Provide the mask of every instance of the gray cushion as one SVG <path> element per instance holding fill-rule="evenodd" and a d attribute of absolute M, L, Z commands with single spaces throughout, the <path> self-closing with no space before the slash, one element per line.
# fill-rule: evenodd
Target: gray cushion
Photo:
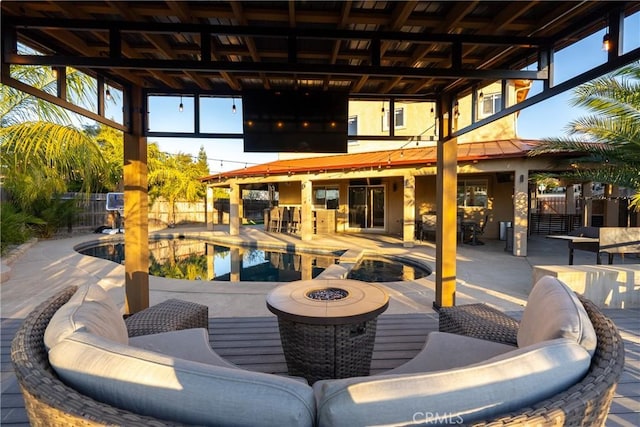
<path fill-rule="evenodd" d="M 457 368 L 484 361 L 494 356 L 514 350 L 516 347 L 509 345 L 462 335 L 443 332 L 431 332 L 423 349 L 414 358 L 392 370 L 384 371 L 383 375 L 418 373 Z"/>
<path fill-rule="evenodd" d="M 131 337 L 128 344 L 135 347 L 152 351 L 174 357 L 213 365 L 239 369 L 237 366 L 227 361 L 214 352 L 210 346 L 208 331 L 203 328 L 193 328 L 147 335 Z"/>
<path fill-rule="evenodd" d="M 595 351 L 597 340 L 595 331 L 586 311 L 573 291 L 561 281 L 551 276 L 542 276 L 534 286 L 528 298 L 518 330 L 517 339 L 519 347 L 525 347 L 535 343 L 561 337 L 570 338 L 581 344 L 592 356 Z"/>
<path fill-rule="evenodd" d="M 587 351 L 573 340 L 562 338 L 505 353 L 481 363 L 461 368 L 414 375 L 389 375 L 318 381 L 313 386 L 318 404 L 318 427 L 351 427 L 377 425 L 450 424 L 465 424 L 495 416 L 524 407 L 552 396 L 574 384 L 583 377 L 590 365 L 590 357 Z M 438 422 L 428 414 L 441 418 Z"/>
<path fill-rule="evenodd" d="M 315 422 L 315 401 L 311 387 L 296 380 L 280 376 L 210 365 L 181 359 L 113 342 L 99 336 L 82 332 L 76 332 L 52 348 L 49 353 L 50 363 L 63 381 L 78 391 L 99 401 L 137 413 L 186 424 L 213 426 L 313 426 Z"/>
<path fill-rule="evenodd" d="M 122 314 L 106 291 L 100 286 L 96 284 L 88 284 L 79 287 L 75 294 L 54 314 L 45 331 L 44 338 L 45 347 L 49 350 L 68 336 L 80 330 L 92 333 L 122 344 L 128 344 L 128 333 Z"/>

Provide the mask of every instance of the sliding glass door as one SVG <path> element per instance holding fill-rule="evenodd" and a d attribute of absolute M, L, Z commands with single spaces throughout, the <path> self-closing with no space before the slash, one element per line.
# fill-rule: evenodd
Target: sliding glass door
<path fill-rule="evenodd" d="M 349 228 L 372 229 L 377 229 L 384 230 L 385 226 L 385 188 L 381 185 L 371 186 L 364 185 L 360 186 L 353 186 L 349 187 Z"/>

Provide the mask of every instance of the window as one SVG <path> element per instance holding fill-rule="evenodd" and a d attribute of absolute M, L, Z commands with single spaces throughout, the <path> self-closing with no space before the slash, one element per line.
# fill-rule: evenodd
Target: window
<path fill-rule="evenodd" d="M 480 180 L 458 180 L 457 199 L 457 205 L 461 207 L 487 207 L 487 198 L 488 182 L 485 178 Z"/>
<path fill-rule="evenodd" d="M 395 108 L 395 128 L 402 128 L 405 126 L 404 121 L 404 108 Z"/>
<path fill-rule="evenodd" d="M 358 117 L 356 116 L 350 116 L 348 119 L 348 135 L 350 136 L 354 136 L 358 135 Z"/>
<path fill-rule="evenodd" d="M 493 94 L 488 94 L 483 96 L 481 101 L 480 110 L 480 114 L 483 118 L 494 114 L 501 111 L 501 103 L 502 95 L 499 93 L 495 93 Z"/>
<path fill-rule="evenodd" d="M 339 205 L 339 191 L 338 187 L 313 187 L 313 203 L 315 208 L 322 209 L 338 209 Z"/>
<path fill-rule="evenodd" d="M 394 116 L 394 129 L 400 129 L 405 127 L 405 111 L 404 107 L 395 107 Z M 386 108 L 382 117 L 382 131 L 389 131 L 390 116 L 389 118 L 389 110 Z"/>

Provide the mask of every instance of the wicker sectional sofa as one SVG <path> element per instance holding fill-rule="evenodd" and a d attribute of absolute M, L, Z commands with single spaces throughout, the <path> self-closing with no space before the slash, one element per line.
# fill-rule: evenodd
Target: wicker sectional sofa
<path fill-rule="evenodd" d="M 448 309 L 453 323 L 475 322 L 473 337 L 460 335 L 458 330 L 431 333 L 423 351 L 410 362 L 382 375 L 367 377 L 320 381 L 312 387 L 297 379 L 246 371 L 229 364 L 196 343 L 197 351 L 179 350 L 186 345 L 163 345 L 167 340 L 146 336 L 128 339 L 126 344 L 109 342 L 105 336 L 115 332 L 86 325 L 93 319 L 85 319 L 81 331 L 60 327 L 59 318 L 69 300 L 78 299 L 78 290 L 70 288 L 37 307 L 27 318 L 13 341 L 12 358 L 32 425 L 121 425 L 134 426 L 189 425 L 305 425 L 311 426 L 370 425 L 373 421 L 387 425 L 434 424 L 433 414 L 440 423 L 459 422 L 481 425 L 518 425 L 524 423 L 540 425 L 560 425 L 567 424 L 600 425 L 604 423 L 624 361 L 622 341 L 614 324 L 587 301 L 582 301 L 594 335 L 579 336 L 576 345 L 565 337 L 553 340 L 559 351 L 539 342 L 516 348 L 519 325 L 515 322 L 505 322 L 508 332 L 499 332 L 499 343 L 492 341 L 496 331 L 495 323 L 460 308 L 464 315 L 457 316 L 454 308 Z M 528 346 L 533 344 L 533 353 L 551 360 L 568 355 L 573 373 L 558 381 L 560 389 L 549 394 L 533 390 L 523 407 L 500 407 L 493 411 L 469 411 L 465 408 L 449 408 L 447 401 L 458 392 L 467 401 L 478 396 L 450 386 L 469 380 L 469 372 L 495 372 L 495 364 L 516 369 L 521 363 L 510 356 L 530 358 Z M 168 399 L 180 400 L 180 387 L 188 388 L 191 381 L 197 382 L 202 398 L 199 404 L 192 395 L 182 413 L 143 408 L 157 403 L 144 400 L 135 403 L 104 397 L 115 389 L 155 400 L 161 397 L 160 405 L 170 407 Z M 143 360 L 142 368 L 129 369 L 127 378 L 103 366 L 98 381 L 86 381 L 87 364 L 105 365 L 105 350 L 129 357 L 134 353 L 136 364 Z M 164 378 L 178 378 L 161 384 L 135 381 L 136 370 L 143 370 L 152 365 L 154 372 L 165 369 Z M 162 332 L 170 342 L 179 335 L 183 341 L 202 342 L 202 333 L 192 331 L 183 336 L 181 331 Z M 433 391 L 431 385 L 449 388 L 446 400 Z M 125 340 L 121 328 L 110 340 Z M 568 371 L 563 367 L 552 372 L 551 379 Z M 433 354 L 447 355 L 436 364 Z M 57 324 L 58 328 L 49 328 L 45 345 L 45 331 L 50 324 Z M 184 357 L 201 357 L 203 360 L 185 361 Z M 528 322 L 526 312 L 522 317 L 525 329 Z M 190 371 L 193 377 L 174 373 Z M 505 342 L 504 336 L 512 336 L 513 342 Z M 531 384 L 525 378 L 518 387 Z M 483 323 L 489 333 L 482 337 Z M 84 363 L 73 362 L 84 357 Z"/>

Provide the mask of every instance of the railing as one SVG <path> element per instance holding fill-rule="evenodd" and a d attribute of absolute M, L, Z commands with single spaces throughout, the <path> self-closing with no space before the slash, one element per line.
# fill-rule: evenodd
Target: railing
<path fill-rule="evenodd" d="M 529 228 L 529 234 L 540 234 L 544 235 L 551 234 L 565 234 L 577 228 L 581 227 L 582 223 L 582 216 L 579 214 L 545 214 L 533 213 L 530 215 Z"/>

